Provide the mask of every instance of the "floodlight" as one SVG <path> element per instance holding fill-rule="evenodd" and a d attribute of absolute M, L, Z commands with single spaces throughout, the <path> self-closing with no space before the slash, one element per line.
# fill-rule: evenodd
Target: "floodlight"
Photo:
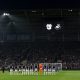
<path fill-rule="evenodd" d="M 3 13 L 3 16 L 9 16 L 11 14 L 7 13 Z"/>

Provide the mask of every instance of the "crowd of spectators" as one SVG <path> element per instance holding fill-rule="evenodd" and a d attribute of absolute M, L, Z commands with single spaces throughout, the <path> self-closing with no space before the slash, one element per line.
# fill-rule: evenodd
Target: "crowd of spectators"
<path fill-rule="evenodd" d="M 62 55 L 61 57 L 63 65 L 63 69 L 80 69 L 80 55 L 76 55 L 64 54 L 66 55 Z"/>
<path fill-rule="evenodd" d="M 61 62 L 63 66 L 63 69 L 80 69 L 80 55 L 68 54 L 63 54 L 62 51 L 59 46 L 55 46 L 55 44 L 53 47 L 53 44 L 44 44 L 40 45 L 40 43 L 35 43 L 37 44 L 33 43 L 7 43 L 3 44 L 0 44 L 0 68 L 3 66 L 7 67 L 5 68 L 12 66 L 17 66 L 22 65 L 24 66 L 28 64 L 29 63 L 54 63 Z"/>
<path fill-rule="evenodd" d="M 49 63 L 50 61 L 50 63 L 55 61 L 55 56 L 52 56 L 54 51 L 53 49 L 49 49 L 52 47 L 49 48 L 49 44 L 48 46 L 45 46 L 45 44 L 42 46 L 38 45 L 40 44 L 30 43 L 6 43 L 4 44 L 0 44 L 0 68 L 3 66 L 7 67 L 14 66 L 23 65 L 23 66 L 28 64 L 29 63 Z M 54 55 L 56 55 L 55 53 Z"/>

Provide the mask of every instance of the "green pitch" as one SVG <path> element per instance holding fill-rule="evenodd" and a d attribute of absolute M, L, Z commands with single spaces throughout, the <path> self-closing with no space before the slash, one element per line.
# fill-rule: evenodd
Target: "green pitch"
<path fill-rule="evenodd" d="M 0 74 L 0 80 L 80 80 L 80 71 L 62 71 L 60 72 L 56 72 L 55 75 L 36 75 L 38 76 L 34 75 L 10 75 L 9 72 L 5 72 L 4 75 L 1 71 Z"/>

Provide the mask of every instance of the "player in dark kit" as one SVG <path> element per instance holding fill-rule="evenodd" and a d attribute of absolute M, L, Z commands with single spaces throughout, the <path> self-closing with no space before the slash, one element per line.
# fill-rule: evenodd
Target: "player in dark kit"
<path fill-rule="evenodd" d="M 2 72 L 4 73 L 5 69 L 4 65 L 2 68 Z"/>

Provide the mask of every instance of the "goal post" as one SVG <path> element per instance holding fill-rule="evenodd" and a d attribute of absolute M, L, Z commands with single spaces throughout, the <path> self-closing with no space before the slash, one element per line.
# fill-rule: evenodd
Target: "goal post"
<path fill-rule="evenodd" d="M 51 71 L 57 71 L 55 72 L 63 70 L 62 69 L 62 63 L 40 63 L 43 64 L 43 71 L 51 72 L 49 71 L 53 72 Z"/>

